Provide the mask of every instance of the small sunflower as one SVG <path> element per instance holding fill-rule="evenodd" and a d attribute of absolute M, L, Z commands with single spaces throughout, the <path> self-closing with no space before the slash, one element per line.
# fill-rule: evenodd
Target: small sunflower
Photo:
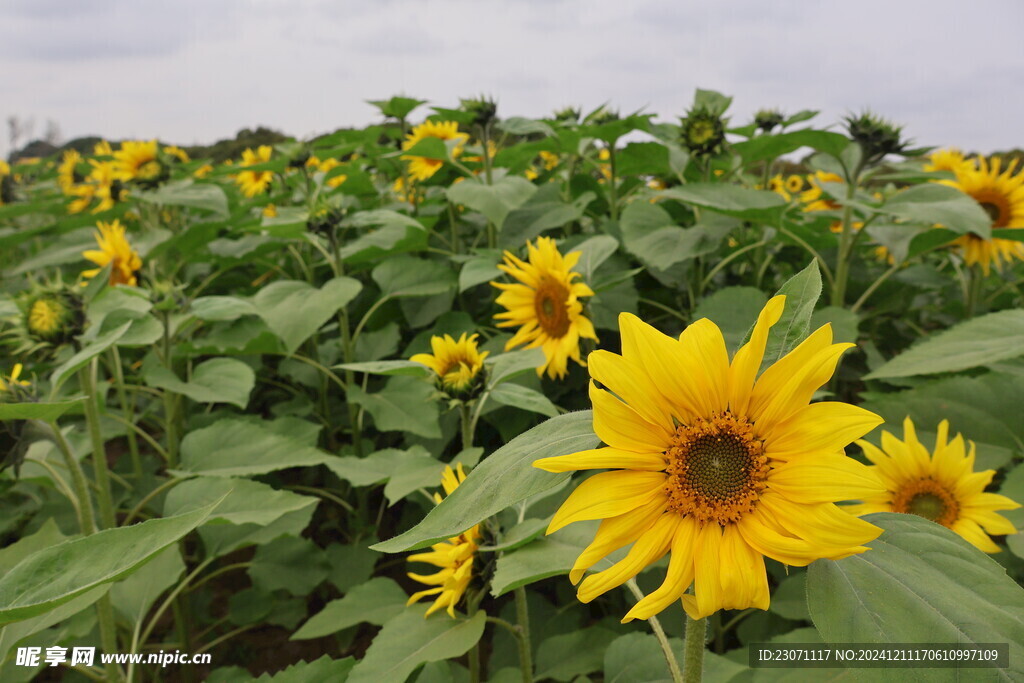
<path fill-rule="evenodd" d="M 965 164 L 953 169 L 957 180 L 947 180 L 939 182 L 955 187 L 975 199 L 990 216 L 993 235 L 1001 228 L 1024 228 L 1024 173 L 1013 174 L 1018 162 L 1013 159 L 1001 173 L 1001 159 L 997 157 L 989 159 L 979 156 L 977 167 Z M 1024 260 L 1024 242 L 997 238 L 985 239 L 972 234 L 966 234 L 955 241 L 963 253 L 965 262 L 969 265 L 979 264 L 986 276 L 993 265 L 999 271 L 1004 263 L 1008 264 L 1015 260 Z"/>
<path fill-rule="evenodd" d="M 923 170 L 930 172 L 939 171 L 950 171 L 955 172 L 958 168 L 965 167 L 975 168 L 977 163 L 973 160 L 967 160 L 962 152 L 956 148 L 948 148 L 935 151 L 929 155 L 928 162 L 924 165 Z"/>
<path fill-rule="evenodd" d="M 505 351 L 524 344 L 529 348 L 542 347 L 545 355 L 545 364 L 537 368 L 538 377 L 546 373 L 552 379 L 565 377 L 569 358 L 585 366 L 580 356 L 579 338 L 598 339 L 592 322 L 583 315 L 580 297 L 593 296 L 594 292 L 584 282 L 574 282 L 581 274 L 572 271 L 582 252 L 570 252 L 563 257 L 552 238 L 539 237 L 534 245 L 527 243 L 528 261 L 525 262 L 506 250 L 503 264 L 498 265 L 499 269 L 519 281 L 519 283 L 490 283 L 502 292 L 495 301 L 507 310 L 494 316 L 499 320 L 498 327 L 520 327 L 506 345 Z"/>
<path fill-rule="evenodd" d="M 800 193 L 800 200 L 803 205 L 803 211 L 810 212 L 832 210 L 838 210 L 843 207 L 835 201 L 825 196 L 820 183 L 840 183 L 844 181 L 838 174 L 822 171 L 816 171 L 815 174 L 807 176 L 808 189 Z"/>
<path fill-rule="evenodd" d="M 442 390 L 453 395 L 466 395 L 470 393 L 475 383 L 482 375 L 483 362 L 490 352 L 479 352 L 477 346 L 477 333 L 469 336 L 464 332 L 457 341 L 449 335 L 431 337 L 432 355 L 424 353 L 413 355 L 410 360 L 425 365 L 436 373 L 439 385 Z"/>
<path fill-rule="evenodd" d="M 235 180 L 245 197 L 251 198 L 266 191 L 273 179 L 273 171 L 247 171 L 243 170 L 236 175 Z M 272 154 L 272 146 L 262 145 L 255 151 L 248 149 L 244 150 L 242 156 L 242 167 L 251 166 L 268 162 Z"/>
<path fill-rule="evenodd" d="M 201 179 L 205 178 L 210 173 L 214 170 L 213 166 L 209 164 L 203 164 L 192 173 L 195 178 Z"/>
<path fill-rule="evenodd" d="M 902 441 L 887 431 L 882 432 L 881 449 L 865 441 L 858 441 L 885 488 L 884 492 L 864 496 L 861 504 L 850 506 L 848 510 L 859 515 L 877 512 L 892 512 L 916 514 L 951 529 L 980 550 L 989 553 L 999 552 L 1000 548 L 990 539 L 988 534 L 1014 534 L 1017 530 L 1012 523 L 995 511 L 1016 509 L 1021 505 L 1005 496 L 983 491 L 993 478 L 996 470 L 974 471 L 976 445 L 971 441 L 968 448 L 961 434 L 948 441 L 949 423 L 944 419 L 938 426 L 934 451 L 930 453 L 918 440 L 912 420 L 908 416 L 904 421 L 904 437 Z"/>
<path fill-rule="evenodd" d="M 804 179 L 799 175 L 794 174 L 787 177 L 785 183 L 786 190 L 791 193 L 796 193 L 801 191 L 804 186 Z"/>
<path fill-rule="evenodd" d="M 438 597 L 426 612 L 426 617 L 441 609 L 445 609 L 451 618 L 455 617 L 455 607 L 465 593 L 472 579 L 474 560 L 481 536 L 478 524 L 460 535 L 433 545 L 431 551 L 410 556 L 407 562 L 421 562 L 439 567 L 440 571 L 430 575 L 408 573 L 409 578 L 432 587 L 415 593 L 409 599 L 407 604 L 412 604 L 427 596 L 437 595 Z M 465 480 L 466 475 L 460 462 L 454 472 L 449 465 L 445 469 L 442 478 L 442 485 L 447 497 Z M 435 493 L 434 500 L 439 504 L 442 500 L 440 494 Z"/>
<path fill-rule="evenodd" d="M 454 140 L 458 142 L 451 153 L 454 158 L 461 154 L 462 147 L 470 136 L 458 131 L 458 123 L 454 121 L 441 122 L 437 121 L 427 121 L 411 130 L 402 145 L 403 150 L 410 149 L 421 140 L 432 137 L 443 141 Z M 409 162 L 409 174 L 413 180 L 422 181 L 430 178 L 443 166 L 443 160 L 423 157 L 406 155 L 401 158 Z"/>
<path fill-rule="evenodd" d="M 142 268 L 142 261 L 139 255 L 131 246 L 126 236 L 126 228 L 116 219 L 109 223 L 97 222 L 98 229 L 95 236 L 99 249 L 83 251 L 83 257 L 100 267 L 82 272 L 82 276 L 88 279 L 96 276 L 104 266 L 111 262 L 110 285 L 124 284 L 133 286 L 137 285 L 137 272 Z"/>
<path fill-rule="evenodd" d="M 63 153 L 62 160 L 58 166 L 58 185 L 65 194 L 70 194 L 72 187 L 83 179 L 76 172 L 77 166 L 82 160 L 82 156 L 76 149 L 67 150 Z"/>
<path fill-rule="evenodd" d="M 181 163 L 188 163 L 190 159 L 186 151 L 177 146 L 172 145 L 163 147 L 164 153 L 177 158 Z"/>
<path fill-rule="evenodd" d="M 23 370 L 23 366 L 20 362 L 13 366 L 11 373 L 5 378 L 0 375 L 0 394 L 9 393 L 13 394 L 17 392 L 17 387 L 26 387 L 30 386 L 30 382 L 19 379 Z"/>
<path fill-rule="evenodd" d="M 121 144 L 121 149 L 113 153 L 115 178 L 124 182 L 136 180 L 143 182 L 149 182 L 158 179 L 163 173 L 163 167 L 158 158 L 158 148 L 156 139 L 147 142 L 137 141 L 126 141 Z"/>
<path fill-rule="evenodd" d="M 113 151 L 109 142 L 105 140 L 102 140 L 94 145 L 93 154 L 97 156 L 113 156 Z"/>
<path fill-rule="evenodd" d="M 588 356 L 595 431 L 607 447 L 535 461 L 534 466 L 549 472 L 605 469 L 581 483 L 558 509 L 548 528 L 548 534 L 576 521 L 603 519 L 593 542 L 579 556 L 569 575 L 578 584 L 587 570 L 610 553 L 632 544 L 626 558 L 580 582 L 577 596 L 585 603 L 620 585 L 669 552 L 668 574 L 660 587 L 637 603 L 622 620 L 647 619 L 680 599 L 691 618 L 700 619 L 720 609 L 769 608 L 765 556 L 791 566 L 804 566 L 820 558 L 838 559 L 861 552 L 882 530 L 838 508 L 834 503 L 880 493 L 883 489 L 869 468 L 844 455 L 845 446 L 883 421 L 874 413 L 839 402 L 808 403 L 816 390 L 830 379 L 842 353 L 854 344 L 833 344 L 831 326 L 825 325 L 758 376 L 770 328 L 781 319 L 786 297 L 776 295 L 762 310 L 747 343 L 730 360 L 720 328 L 706 318 L 695 321 L 675 340 L 627 313 L 621 314 L 622 356 L 599 349 Z"/>

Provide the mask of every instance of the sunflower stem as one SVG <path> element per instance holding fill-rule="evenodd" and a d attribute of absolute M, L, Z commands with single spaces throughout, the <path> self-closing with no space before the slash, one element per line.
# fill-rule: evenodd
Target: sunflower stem
<path fill-rule="evenodd" d="M 115 379 L 119 402 L 126 422 L 133 423 L 134 419 L 134 402 L 129 402 L 126 388 L 122 363 L 118 349 L 115 344 L 111 349 L 111 359 L 115 374 Z M 142 466 L 137 437 L 134 430 L 129 429 L 126 433 L 133 470 L 136 480 L 140 480 L 142 476 Z"/>
<path fill-rule="evenodd" d="M 969 319 L 973 317 L 978 313 L 981 302 L 982 286 L 984 277 L 978 264 L 974 264 L 967 269 L 967 279 L 968 283 L 967 292 L 967 297 L 965 303 L 965 319 Z"/>
<path fill-rule="evenodd" d="M 706 619 L 694 619 L 687 615 L 686 630 L 684 646 L 684 658 L 683 679 L 684 683 L 699 683 L 702 679 L 703 662 L 707 628 Z"/>
<path fill-rule="evenodd" d="M 615 144 L 608 144 L 610 173 L 609 184 L 609 207 L 611 220 L 618 221 L 618 201 L 616 181 L 617 171 L 615 149 Z"/>
<path fill-rule="evenodd" d="M 464 450 L 472 448 L 474 439 L 475 423 L 472 418 L 470 406 L 463 402 L 460 406 L 460 418 L 462 446 Z"/>
<path fill-rule="evenodd" d="M 666 661 L 671 676 L 674 683 L 682 683 L 684 679 L 674 652 L 667 636 L 659 621 L 656 616 L 652 615 L 647 620 L 654 634 L 658 641 Z M 643 599 L 644 595 L 637 585 L 635 579 L 630 579 L 624 584 L 638 602 Z"/>
<path fill-rule="evenodd" d="M 100 427 L 99 418 L 98 395 L 96 385 L 96 359 L 93 359 L 89 364 L 79 370 L 79 380 L 87 395 L 84 405 L 93 453 L 93 460 L 97 489 L 101 529 L 114 528 L 116 524 L 105 446 Z"/>
<path fill-rule="evenodd" d="M 532 683 L 533 677 L 532 651 L 527 598 L 524 587 L 518 587 L 514 592 L 517 620 L 516 628 L 520 635 L 517 641 L 519 652 L 520 666 L 524 683 Z"/>

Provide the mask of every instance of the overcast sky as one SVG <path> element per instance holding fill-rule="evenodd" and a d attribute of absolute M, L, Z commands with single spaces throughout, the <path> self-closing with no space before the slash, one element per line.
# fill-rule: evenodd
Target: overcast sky
<path fill-rule="evenodd" d="M 232 137 L 239 128 L 266 125 L 300 137 L 379 120 L 366 101 L 403 93 L 448 108 L 481 91 L 499 99 L 499 115 L 543 116 L 567 104 L 593 108 L 606 101 L 625 112 L 642 108 L 665 121 L 684 113 L 696 86 L 733 94 L 732 122 L 745 124 L 759 107 L 774 106 L 791 113 L 804 108 L 820 109 L 819 125 L 836 123 L 844 115 L 867 107 L 906 126 L 907 133 L 921 145 L 954 145 L 981 152 L 1024 146 L 1024 2 L 1017 0 L 857 0 L 852 2 L 744 0 L 694 2 L 681 0 L 191 0 L 0 0 L 0 117 L 35 118 L 37 137 L 48 119 L 58 122 L 64 139 L 93 134 L 114 138 L 157 138 L 182 145 Z M 0 157 L 8 153 L 6 123 L 0 134 Z"/>

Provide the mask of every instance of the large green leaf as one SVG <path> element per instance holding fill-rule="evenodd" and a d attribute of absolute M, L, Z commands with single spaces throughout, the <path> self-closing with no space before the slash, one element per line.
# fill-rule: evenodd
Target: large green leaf
<path fill-rule="evenodd" d="M 300 511 L 311 512 L 320 499 L 273 488 L 267 484 L 242 478 L 198 477 L 180 483 L 168 492 L 164 504 L 164 515 L 173 515 L 208 505 L 210 501 L 223 500 L 207 521 L 206 526 L 228 523 L 234 525 L 251 524 L 268 525 L 289 513 Z"/>
<path fill-rule="evenodd" d="M 431 370 L 421 363 L 402 360 L 385 360 L 377 361 L 350 363 L 337 365 L 333 368 L 348 370 L 370 374 L 393 376 L 394 375 L 407 375 L 421 378 L 429 376 Z"/>
<path fill-rule="evenodd" d="M 133 192 L 133 197 L 145 202 L 167 206 L 180 206 L 207 210 L 226 218 L 228 214 L 228 204 L 226 195 L 220 186 L 212 183 L 195 183 L 191 180 L 169 182 L 153 191 Z"/>
<path fill-rule="evenodd" d="M 399 536 L 371 547 L 382 552 L 397 552 L 424 547 L 459 534 L 481 521 L 513 504 L 561 484 L 570 475 L 546 473 L 531 466 L 533 460 L 572 453 L 596 447 L 599 442 L 592 428 L 592 415 L 590 411 L 582 411 L 553 418 L 517 437 L 488 457 L 470 472 L 465 482 L 426 515 L 419 524 Z"/>
<path fill-rule="evenodd" d="M 720 289 L 700 301 L 694 314 L 695 319 L 708 318 L 717 324 L 722 331 L 727 347 L 732 351 L 737 350 L 751 327 L 751 322 L 756 319 L 767 300 L 766 294 L 755 287 L 732 286 Z"/>
<path fill-rule="evenodd" d="M 45 548 L 24 559 L 0 579 L 0 624 L 31 618 L 48 611 L 92 589 L 127 576 L 161 551 L 201 524 L 216 506 L 216 502 L 202 508 L 177 516 L 150 520 L 136 525 L 105 530 L 89 536 L 67 541 Z"/>
<path fill-rule="evenodd" d="M 536 678 L 540 680 L 571 681 L 581 676 L 600 670 L 603 666 L 605 649 L 617 638 L 617 633 L 601 626 L 593 626 L 553 636 L 543 641 L 537 649 L 536 666 Z"/>
<path fill-rule="evenodd" d="M 0 403 L 0 421 L 7 420 L 18 420 L 35 419 L 49 422 L 55 420 L 66 412 L 82 403 L 85 397 L 76 397 L 58 401 L 48 402 L 22 403 Z"/>
<path fill-rule="evenodd" d="M 872 550 L 837 561 L 820 560 L 809 566 L 807 584 L 808 604 L 813 621 L 824 641 L 832 643 L 853 642 L 867 643 L 924 642 L 958 644 L 981 643 L 1009 643 L 1009 667 L 985 671 L 996 680 L 1022 680 L 1024 671 L 1024 590 L 1008 577 L 1003 567 L 950 530 L 915 515 L 880 513 L 865 518 L 885 529 L 882 536 L 868 544 Z M 948 677 L 935 675 L 933 679 L 944 680 Z"/>
<path fill-rule="evenodd" d="M 299 640 L 317 638 L 337 632 L 360 623 L 368 623 L 382 625 L 404 611 L 409 596 L 393 580 L 383 577 L 377 577 L 353 588 L 342 598 L 329 603 L 318 613 L 313 616 L 297 631 L 291 636 L 290 640 Z"/>
<path fill-rule="evenodd" d="M 848 138 L 838 133 L 809 129 L 792 132 L 761 136 L 733 145 L 733 149 L 741 155 L 745 163 L 750 163 L 774 159 L 778 156 L 792 152 L 804 147 L 809 147 L 837 157 L 850 142 Z"/>
<path fill-rule="evenodd" d="M 509 212 L 502 225 L 499 237 L 499 246 L 515 250 L 545 231 L 582 219 L 587 206 L 597 197 L 593 192 L 585 192 L 571 202 L 563 201 L 558 184 L 551 183 L 543 186 L 521 206 Z"/>
<path fill-rule="evenodd" d="M 808 336 L 810 330 L 810 324 L 814 309 L 822 290 L 822 283 L 817 261 L 812 261 L 806 268 L 786 282 L 776 294 L 786 296 L 785 307 L 780 320 L 771 328 L 766 346 L 762 367 L 766 368 L 784 356 Z"/>
<path fill-rule="evenodd" d="M 496 387 L 490 394 L 490 398 L 498 403 L 541 414 L 551 418 L 560 414 L 558 408 L 541 392 L 524 386 L 512 383 L 506 383 Z"/>
<path fill-rule="evenodd" d="M 441 434 L 438 422 L 439 412 L 436 401 L 432 400 L 434 390 L 431 384 L 416 377 L 397 376 L 390 379 L 381 391 L 370 394 L 354 384 L 349 386 L 346 394 L 349 401 L 362 407 L 373 416 L 375 426 L 381 431 L 406 431 L 428 438 L 439 438 Z"/>
<path fill-rule="evenodd" d="M 879 210 L 907 221 L 941 226 L 959 233 L 972 232 L 987 239 L 991 236 L 991 219 L 985 211 L 974 199 L 955 188 L 935 183 L 926 183 L 910 187 L 893 195 Z"/>
<path fill-rule="evenodd" d="M 448 199 L 453 203 L 463 205 L 481 213 L 487 218 L 500 230 L 508 214 L 525 203 L 539 189 L 533 183 L 519 176 L 505 176 L 491 185 L 478 182 L 467 181 L 452 185 L 446 191 Z"/>
<path fill-rule="evenodd" d="M 769 223 L 775 223 L 787 206 L 786 201 L 778 194 L 770 191 L 750 189 L 730 184 L 702 183 L 693 183 L 674 187 L 662 192 L 661 196 L 675 199 L 688 204 L 708 209 L 715 212 L 748 220 Z"/>
<path fill-rule="evenodd" d="M 363 659 L 356 664 L 348 678 L 348 683 L 379 683 L 383 681 L 404 681 L 419 666 L 424 663 L 459 657 L 475 645 L 482 635 L 486 622 L 486 613 L 480 610 L 471 619 L 452 619 L 443 613 L 424 618 L 425 606 L 416 604 L 386 622 L 368 649 Z"/>
<path fill-rule="evenodd" d="M 218 421 L 209 426 L 188 433 L 182 441 L 180 471 L 186 474 L 199 474 L 209 476 L 240 476 L 262 474 L 292 467 L 313 466 L 330 462 L 333 456 L 314 447 L 308 446 L 295 438 L 276 432 L 266 424 L 243 419 L 227 418 Z"/>
<path fill-rule="evenodd" d="M 128 322 L 101 335 L 95 340 L 83 348 L 66 361 L 54 371 L 51 380 L 55 393 L 67 379 L 90 361 L 94 357 L 104 352 L 118 341 L 128 330 L 132 326 L 132 322 Z"/>
<path fill-rule="evenodd" d="M 447 292 L 455 286 L 456 278 L 451 269 L 441 262 L 422 259 L 406 255 L 400 255 L 386 260 L 372 270 L 372 278 L 380 286 L 382 296 L 391 298 L 431 296 Z"/>
<path fill-rule="evenodd" d="M 918 344 L 871 372 L 866 378 L 891 378 L 959 371 L 1017 357 L 1024 355 L 1024 310 L 1005 310 L 964 321 L 947 330 L 926 338 Z"/>
<path fill-rule="evenodd" d="M 592 542 L 597 528 L 597 522 L 583 522 L 570 525 L 551 535 L 535 541 L 513 551 L 504 553 L 497 559 L 495 572 L 491 582 L 491 594 L 496 597 L 502 595 L 522 586 L 554 576 L 568 574 L 575 562 L 586 546 Z M 606 561 L 602 560 L 596 567 L 604 568 Z"/>
<path fill-rule="evenodd" d="M 142 620 L 150 608 L 162 593 L 176 583 L 186 568 L 179 549 L 175 544 L 167 547 L 137 571 L 111 587 L 111 602 L 116 611 L 132 623 Z"/>
<path fill-rule="evenodd" d="M 144 372 L 144 379 L 148 385 L 186 396 L 194 401 L 202 403 L 230 403 L 244 410 L 248 403 L 250 394 L 255 385 L 255 374 L 251 367 L 238 360 L 229 358 L 215 358 L 203 362 L 196 366 L 189 381 L 184 383 L 169 369 L 161 365 L 153 364 Z"/>
<path fill-rule="evenodd" d="M 270 328 L 285 344 L 288 351 L 292 352 L 357 295 L 361 289 L 361 284 L 356 280 L 346 277 L 340 277 L 330 280 L 318 289 L 305 282 L 292 280 L 275 282 L 260 290 L 252 300 L 257 312 L 265 321 Z"/>
<path fill-rule="evenodd" d="M 359 228 L 372 227 L 376 228 L 357 237 L 342 246 L 339 253 L 347 262 L 357 263 L 377 259 L 388 254 L 416 250 L 426 246 L 427 232 L 422 224 L 412 217 L 390 210 L 359 211 L 344 220 L 342 226 Z"/>
<path fill-rule="evenodd" d="M 234 675 L 230 680 L 234 683 L 241 683 L 245 680 L 250 680 L 254 683 L 307 683 L 311 681 L 329 681 L 333 683 L 345 683 L 356 662 L 352 656 L 341 659 L 331 659 L 329 655 L 324 655 L 312 662 L 302 661 L 292 664 L 284 669 L 273 674 L 265 673 L 257 678 L 241 679 Z"/>

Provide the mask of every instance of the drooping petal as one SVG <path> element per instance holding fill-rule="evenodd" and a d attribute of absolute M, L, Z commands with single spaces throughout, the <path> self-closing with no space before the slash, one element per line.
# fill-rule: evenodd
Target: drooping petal
<path fill-rule="evenodd" d="M 571 523 L 578 521 L 600 519 L 619 515 L 639 507 L 664 494 L 663 488 L 666 477 L 665 473 L 657 472 L 612 471 L 597 474 L 582 482 L 566 500 L 555 514 L 546 532 L 550 534 Z"/>
<path fill-rule="evenodd" d="M 647 619 L 663 610 L 681 598 L 694 579 L 694 548 L 697 529 L 696 523 L 691 518 L 682 518 L 672 540 L 669 564 L 665 579 L 660 587 L 636 603 L 622 619 L 623 624 L 635 619 Z"/>
<path fill-rule="evenodd" d="M 611 553 L 634 542 L 642 534 L 652 527 L 657 520 L 664 514 L 667 507 L 667 498 L 655 498 L 645 505 L 620 515 L 604 519 L 599 526 L 593 541 L 580 554 L 570 572 L 570 581 L 574 584 L 578 583 L 587 569 Z"/>
<path fill-rule="evenodd" d="M 610 568 L 589 576 L 580 584 L 577 595 L 582 602 L 586 603 L 636 576 L 640 571 L 661 558 L 668 550 L 681 518 L 673 514 L 663 514 L 652 527 L 639 537 L 625 557 Z"/>

